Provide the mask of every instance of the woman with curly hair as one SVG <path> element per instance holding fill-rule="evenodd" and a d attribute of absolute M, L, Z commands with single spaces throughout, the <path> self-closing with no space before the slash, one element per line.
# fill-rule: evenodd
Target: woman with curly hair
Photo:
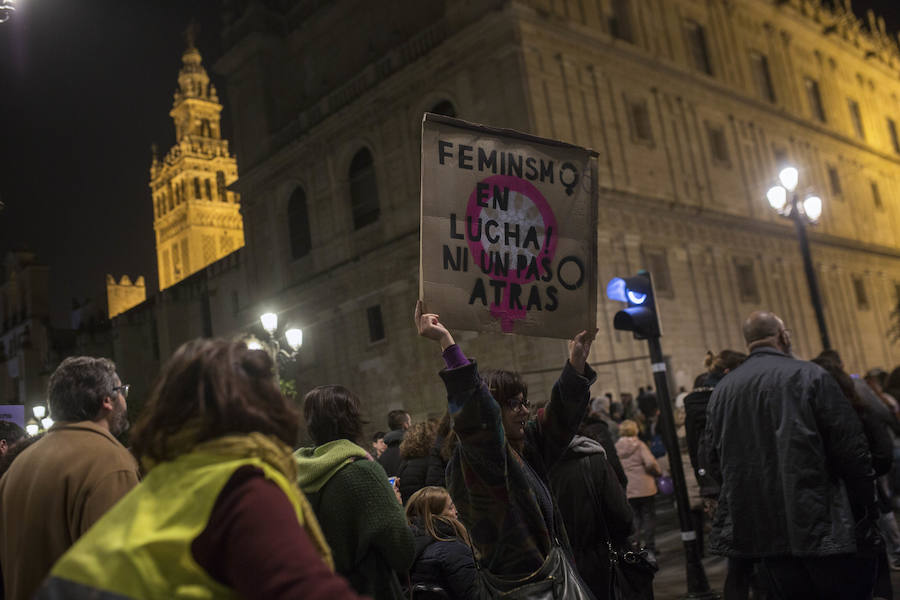
<path fill-rule="evenodd" d="M 417 423 L 408 429 L 400 445 L 399 450 L 401 461 L 397 472 L 399 489 L 405 505 L 413 493 L 426 486 L 431 453 L 436 434 L 436 423 L 430 420 Z"/>
<path fill-rule="evenodd" d="M 406 514 L 416 542 L 416 559 L 410 571 L 410 580 L 414 587 L 421 586 L 429 589 L 440 588 L 452 600 L 467 600 L 476 598 L 475 567 L 471 542 L 466 528 L 458 519 L 456 508 L 447 490 L 441 487 L 427 486 L 413 493 L 407 502 Z"/>
<path fill-rule="evenodd" d="M 331 554 L 311 508 L 296 486 L 297 468 L 291 453 L 299 427 L 298 415 L 279 390 L 271 357 L 264 351 L 248 349 L 243 343 L 220 340 L 195 340 L 180 347 L 164 367 L 132 435 L 132 448 L 147 474 L 142 483 L 124 497 L 63 555 L 36 597 L 42 599 L 111 597 L 126 599 L 163 598 L 314 598 L 322 600 L 359 599 L 344 579 L 333 573 Z"/>

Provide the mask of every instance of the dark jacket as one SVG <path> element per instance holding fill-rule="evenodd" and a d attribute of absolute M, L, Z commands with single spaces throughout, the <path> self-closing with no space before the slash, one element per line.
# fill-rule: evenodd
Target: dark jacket
<path fill-rule="evenodd" d="M 385 435 L 384 440 L 387 447 L 380 457 L 378 458 L 378 462 L 383 468 L 389 477 L 398 476 L 399 469 L 401 460 L 399 452 L 399 447 L 405 434 L 405 430 L 393 430 Z"/>
<path fill-rule="evenodd" d="M 447 464 L 442 455 L 441 450 L 444 440 L 440 438 L 435 441 L 435 446 L 431 449 L 426 476 L 426 486 L 446 487 L 445 473 Z"/>
<path fill-rule="evenodd" d="M 603 447 L 593 440 L 582 436 L 575 436 L 561 459 L 551 470 L 550 481 L 559 511 L 564 521 L 579 574 L 598 600 L 607 600 L 610 581 L 610 563 L 607 543 L 611 536 L 614 546 L 623 546 L 632 530 L 632 512 L 623 489 L 619 484 Z"/>
<path fill-rule="evenodd" d="M 868 447 L 858 419 L 835 380 L 816 364 L 791 358 L 771 347 L 755 348 L 743 365 L 728 374 L 716 387 L 709 402 L 707 428 L 709 471 L 722 485 L 709 548 L 715 553 L 735 557 L 790 556 L 821 556 L 855 552 L 857 548 L 854 532 L 855 522 L 864 512 L 875 515 L 873 473 Z"/>
<path fill-rule="evenodd" d="M 397 473 L 399 480 L 399 489 L 405 506 L 411 495 L 426 485 L 426 478 L 431 457 L 427 456 L 414 457 L 401 460 Z"/>
<path fill-rule="evenodd" d="M 590 438 L 599 443 L 603 448 L 605 452 L 606 460 L 613 470 L 617 478 L 623 489 L 627 486 L 627 478 L 622 465 L 615 448 L 615 442 L 607 424 L 604 420 L 590 413 L 584 420 L 581 430 L 581 434 Z"/>
<path fill-rule="evenodd" d="M 589 401 L 589 388 L 597 376 L 588 365 L 582 376 L 567 362 L 553 389 L 542 419 L 526 424 L 524 453 L 520 455 L 507 444 L 501 421 L 501 409 L 481 379 L 474 363 L 441 372 L 448 394 L 448 406 L 459 442 L 447 469 L 448 488 L 460 515 L 482 555 L 483 566 L 497 576 L 511 577 L 529 574 L 540 568 L 550 551 L 554 534 L 565 544 L 565 530 L 560 521 L 557 527 L 555 510 L 547 483 L 549 470 L 561 457 L 578 428 Z"/>
<path fill-rule="evenodd" d="M 418 520 L 411 525 L 416 545 L 416 559 L 409 573 L 411 584 L 422 583 L 436 585 L 443 589 L 451 600 L 475 600 L 477 596 L 475 579 L 476 571 L 472 549 L 456 537 L 453 528 L 446 524 L 436 520 L 435 523 L 437 534 L 445 539 L 439 540 L 431 537 Z"/>
<path fill-rule="evenodd" d="M 718 372 L 710 372 L 703 376 L 696 387 L 684 398 L 686 442 L 689 456 L 700 490 L 701 496 L 716 498 L 719 493 L 719 483 L 707 474 L 705 469 L 701 469 L 700 456 L 700 450 L 703 443 L 703 436 L 706 428 L 708 404 L 713 392 L 714 388 L 725 375 Z"/>

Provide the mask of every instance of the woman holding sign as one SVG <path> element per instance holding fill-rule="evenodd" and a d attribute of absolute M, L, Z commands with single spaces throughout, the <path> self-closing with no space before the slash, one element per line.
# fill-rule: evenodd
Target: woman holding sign
<path fill-rule="evenodd" d="M 418 334 L 441 344 L 446 368 L 440 373 L 448 392 L 448 407 L 459 443 L 447 469 L 448 488 L 458 511 L 481 555 L 481 567 L 508 582 L 540 572 L 560 578 L 559 572 L 547 573 L 549 563 L 563 554 L 571 556 L 566 534 L 548 486 L 548 472 L 564 453 L 578 428 L 590 399 L 589 389 L 597 376 L 586 361 L 597 330 L 579 332 L 569 344 L 569 358 L 552 390 L 551 398 L 539 420 L 528 421 L 527 386 L 516 372 L 494 371 L 480 376 L 476 364 L 465 356 L 437 315 L 426 312 L 420 300 L 416 305 L 415 318 Z M 563 558 L 558 568 L 564 569 L 569 561 Z"/>

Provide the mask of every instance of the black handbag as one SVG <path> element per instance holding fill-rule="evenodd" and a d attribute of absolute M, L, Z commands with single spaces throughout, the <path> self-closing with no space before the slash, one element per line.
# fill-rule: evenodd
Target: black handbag
<path fill-rule="evenodd" d="M 610 598 L 614 600 L 654 600 L 653 580 L 658 568 L 656 561 L 651 552 L 643 548 L 636 550 L 615 550 L 610 542 L 609 548 L 611 567 Z"/>
<path fill-rule="evenodd" d="M 540 569 L 525 578 L 513 580 L 498 577 L 481 568 L 476 561 L 477 568 L 476 583 L 479 600 L 503 599 L 508 600 L 596 600 L 584 584 L 559 544 L 555 543 Z"/>
<path fill-rule="evenodd" d="M 588 463 L 584 460 L 582 469 L 587 491 L 600 514 L 599 522 L 602 527 L 602 532 L 607 542 L 610 564 L 610 587 L 608 597 L 613 600 L 654 600 L 653 579 L 659 569 L 654 554 L 645 548 L 633 549 L 627 548 L 617 549 L 613 546 L 600 502 L 600 496 L 596 493 L 593 478 L 590 473 Z"/>

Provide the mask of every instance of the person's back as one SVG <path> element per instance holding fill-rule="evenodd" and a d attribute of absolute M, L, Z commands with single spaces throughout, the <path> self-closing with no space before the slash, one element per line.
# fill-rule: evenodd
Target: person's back
<path fill-rule="evenodd" d="M 722 489 L 712 544 L 713 549 L 748 556 L 809 553 L 830 554 L 855 551 L 850 505 L 828 464 L 832 449 L 826 446 L 828 431 L 821 428 L 822 418 L 832 420 L 841 416 L 858 429 L 858 422 L 836 384 L 824 370 L 813 364 L 788 357 L 774 349 L 763 348 L 754 351 L 743 366 L 727 377 L 717 386 L 710 401 L 709 416 L 716 435 L 711 440 L 722 468 Z M 861 432 L 857 443 L 854 439 L 833 440 L 848 446 L 847 459 L 856 458 L 861 465 L 868 460 Z M 821 402 L 822 393 L 836 401 Z M 820 520 L 810 519 L 812 510 Z"/>
<path fill-rule="evenodd" d="M 623 488 L 617 481 L 617 475 L 608 460 L 605 449 L 596 441 L 577 434 L 560 460 L 553 467 L 550 474 L 550 484 L 565 526 L 579 573 L 598 600 L 606 598 L 610 581 L 609 541 L 615 548 L 624 546 L 632 529 L 632 513 Z"/>
<path fill-rule="evenodd" d="M 89 422 L 57 425 L 43 438 L 18 456 L 0 482 L 0 528 L 3 532 L 0 553 L 8 599 L 30 598 L 54 563 L 67 549 L 127 491 L 138 483 L 138 468 L 133 458 L 112 435 Z"/>
<path fill-rule="evenodd" d="M 710 400 L 706 433 L 709 473 L 722 483 L 710 544 L 711 552 L 733 558 L 761 558 L 779 597 L 870 598 L 875 571 L 875 559 L 856 545 L 873 529 L 876 513 L 871 459 L 859 420 L 835 380 L 817 365 L 790 357 L 790 336 L 781 319 L 769 312 L 755 312 L 744 322 L 744 335 L 751 353 L 746 361 L 717 385 Z"/>
<path fill-rule="evenodd" d="M 414 544 L 402 507 L 390 485 L 383 468 L 352 440 L 360 439 L 362 423 L 359 413 L 359 398 L 343 386 L 320 386 L 310 391 L 304 399 L 304 411 L 308 430 L 317 446 L 296 450 L 295 455 L 299 468 L 298 485 L 306 495 L 316 515 L 333 554 L 336 571 L 346 577 L 356 591 L 377 600 L 402 599 L 403 593 L 397 573 L 406 573 L 413 561 Z"/>
<path fill-rule="evenodd" d="M 45 436 L 18 455 L 0 481 L 0 562 L 2 566 L 6 600 L 30 600 L 56 560 L 112 506 L 139 482 L 139 469 L 133 457 L 114 437 L 107 417 L 116 415 L 112 427 L 117 432 L 124 430 L 125 399 L 117 388 L 123 388 L 111 361 L 79 357 L 65 360 L 51 378 L 50 390 L 51 412 L 58 421 Z M 80 414 L 82 408 L 90 415 L 101 414 L 99 420 L 65 421 L 64 416 Z M 80 397 L 69 402 L 70 391 L 83 384 L 84 394 L 89 397 L 82 406 Z"/>

